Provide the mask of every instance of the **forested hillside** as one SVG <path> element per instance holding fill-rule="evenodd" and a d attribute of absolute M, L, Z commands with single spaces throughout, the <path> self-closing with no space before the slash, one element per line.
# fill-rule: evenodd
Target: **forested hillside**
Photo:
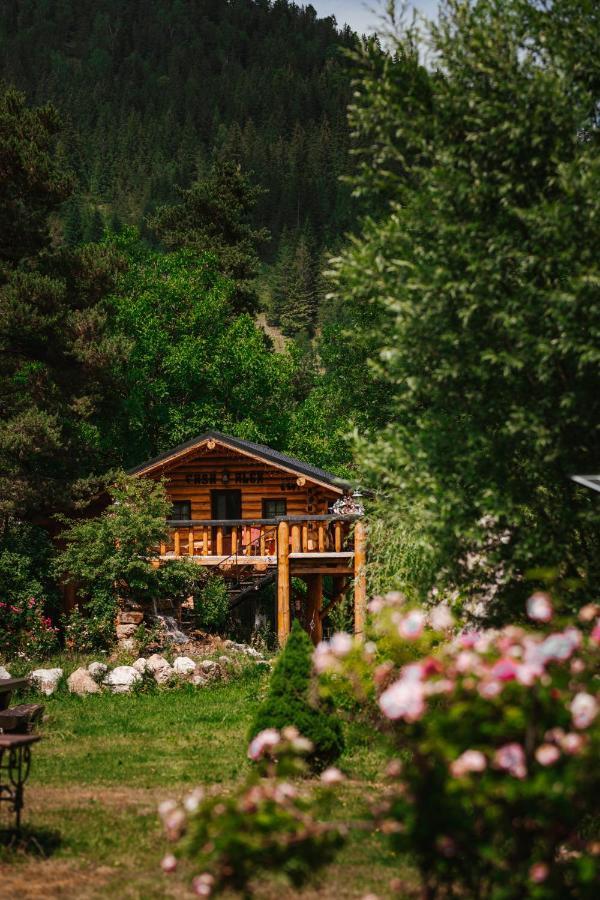
<path fill-rule="evenodd" d="M 65 122 L 59 151 L 77 176 L 79 189 L 63 210 L 64 235 L 69 243 L 100 238 L 104 225 L 142 224 L 158 205 L 176 200 L 176 187 L 186 187 L 198 176 L 204 176 L 215 159 L 239 162 L 264 189 L 255 210 L 255 223 L 270 230 L 273 238 L 263 246 L 264 262 L 278 260 L 296 270 L 296 292 L 314 293 L 317 268 L 324 248 L 332 248 L 349 222 L 349 192 L 338 180 L 346 165 L 348 146 L 346 111 L 350 88 L 342 51 L 357 41 L 350 29 L 339 30 L 333 18 L 319 19 L 313 7 L 300 8 L 284 0 L 127 0 L 60 0 L 6 0 L 0 6 L 0 76 L 25 92 L 30 103 L 54 103 Z M 281 279 L 276 272 L 265 283 L 277 285 Z M 286 322 L 291 332 L 306 323 Z"/>

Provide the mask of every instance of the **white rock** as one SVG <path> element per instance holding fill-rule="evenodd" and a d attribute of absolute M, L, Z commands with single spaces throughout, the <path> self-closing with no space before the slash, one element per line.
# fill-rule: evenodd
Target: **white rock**
<path fill-rule="evenodd" d="M 218 662 L 222 665 L 226 666 L 230 664 L 232 660 L 227 656 L 223 655 L 218 658 Z"/>
<path fill-rule="evenodd" d="M 169 662 L 162 656 L 158 654 L 154 654 L 147 659 L 147 666 L 153 673 L 166 667 L 171 668 Z"/>
<path fill-rule="evenodd" d="M 218 667 L 218 665 L 215 661 L 206 659 L 200 663 L 200 668 L 205 672 L 211 672 L 215 671 Z"/>
<path fill-rule="evenodd" d="M 205 676 L 200 674 L 192 676 L 191 683 L 198 687 L 207 685 L 207 680 Z"/>
<path fill-rule="evenodd" d="M 244 651 L 245 655 L 249 656 L 255 659 L 263 659 L 263 655 L 258 651 L 254 648 L 250 647 L 246 647 Z"/>
<path fill-rule="evenodd" d="M 30 679 L 39 690 L 47 696 L 53 695 L 63 675 L 63 669 L 59 668 L 52 669 L 38 669 L 31 672 Z"/>
<path fill-rule="evenodd" d="M 104 684 L 108 685 L 111 689 L 113 693 L 120 693 L 129 692 L 134 684 L 141 679 L 140 673 L 132 666 L 123 665 L 125 666 L 118 666 L 107 675 L 104 680 Z"/>
<path fill-rule="evenodd" d="M 71 674 L 67 680 L 68 689 L 71 693 L 75 693 L 81 695 L 96 693 L 100 693 L 100 687 L 86 668 L 78 668 Z"/>
<path fill-rule="evenodd" d="M 0 665 L 0 680 L 4 679 L 8 679 L 12 677 L 10 673 L 5 667 Z"/>
<path fill-rule="evenodd" d="M 152 673 L 155 679 L 158 684 L 165 684 L 173 677 L 174 671 L 173 669 L 166 659 L 158 654 L 153 654 L 147 661 L 147 667 Z"/>
<path fill-rule="evenodd" d="M 87 670 L 94 680 L 101 681 L 104 677 L 108 671 L 108 666 L 102 662 L 94 661 L 88 665 Z"/>
<path fill-rule="evenodd" d="M 142 657 L 137 659 L 132 665 L 140 674 L 144 674 L 148 669 L 148 663 L 147 659 Z"/>
<path fill-rule="evenodd" d="M 173 668 L 176 674 L 182 676 L 190 675 L 195 672 L 196 664 L 190 657 L 181 656 L 174 659 Z"/>

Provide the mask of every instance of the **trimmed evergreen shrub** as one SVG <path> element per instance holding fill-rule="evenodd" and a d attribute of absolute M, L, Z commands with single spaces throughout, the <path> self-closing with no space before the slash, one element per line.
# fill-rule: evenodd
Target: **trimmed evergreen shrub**
<path fill-rule="evenodd" d="M 313 702 L 310 695 L 312 644 L 297 619 L 293 625 L 289 638 L 273 670 L 266 699 L 259 708 L 249 734 L 250 740 L 266 728 L 282 729 L 287 726 L 295 726 L 301 734 L 313 743 L 315 749 L 309 760 L 312 769 L 319 770 L 334 762 L 341 754 L 344 748 L 344 742 L 341 724 L 333 715 Z"/>

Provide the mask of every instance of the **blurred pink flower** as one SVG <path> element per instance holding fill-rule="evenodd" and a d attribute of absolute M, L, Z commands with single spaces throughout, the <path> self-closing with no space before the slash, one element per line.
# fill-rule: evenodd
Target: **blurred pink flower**
<path fill-rule="evenodd" d="M 337 768 L 332 766 L 325 769 L 320 776 L 320 780 L 327 785 L 333 785 L 338 784 L 344 781 L 344 774 Z"/>
<path fill-rule="evenodd" d="M 560 750 L 553 744 L 547 743 L 539 746 L 535 752 L 535 757 L 540 765 L 547 766 L 552 764 L 558 760 L 560 756 Z"/>
<path fill-rule="evenodd" d="M 460 777 L 471 772 L 480 772 L 484 771 L 487 765 L 486 757 L 480 751 L 474 750 L 466 750 L 455 760 L 451 763 L 450 768 L 451 774 L 455 777 Z"/>
<path fill-rule="evenodd" d="M 208 873 L 204 873 L 195 877 L 192 882 L 192 887 L 197 896 L 206 897 L 211 895 L 214 883 L 214 877 Z"/>
<path fill-rule="evenodd" d="M 573 699 L 570 705 L 570 709 L 575 727 L 583 729 L 588 727 L 595 718 L 598 712 L 598 704 L 596 700 L 592 695 L 585 692 L 579 692 Z"/>
<path fill-rule="evenodd" d="M 492 679 L 503 682 L 517 679 L 518 668 L 514 661 L 507 657 L 504 657 L 496 662 L 493 666 L 490 673 Z"/>
<path fill-rule="evenodd" d="M 534 621 L 543 622 L 545 623 L 551 621 L 553 614 L 553 608 L 550 595 L 544 592 L 537 592 L 528 598 L 526 607 L 528 616 Z"/>
<path fill-rule="evenodd" d="M 280 742 L 280 734 L 275 728 L 262 730 L 251 742 L 248 749 L 248 757 L 255 761 L 261 758 L 265 751 L 276 747 Z"/>
<path fill-rule="evenodd" d="M 592 630 L 590 635 L 590 639 L 595 643 L 600 644 L 600 620 L 597 620 Z"/>
<path fill-rule="evenodd" d="M 352 650 L 354 643 L 353 638 L 348 634 L 343 632 L 339 632 L 334 634 L 330 641 L 329 646 L 331 653 L 338 658 L 342 658 L 348 655 Z"/>
<path fill-rule="evenodd" d="M 536 863 L 531 866 L 529 874 L 531 881 L 537 884 L 544 882 L 548 876 L 549 872 L 548 866 L 544 863 Z"/>
<path fill-rule="evenodd" d="M 481 682 L 478 688 L 478 692 L 480 696 L 486 699 L 492 699 L 500 694 L 502 690 L 502 686 L 500 682 L 491 680 Z"/>
<path fill-rule="evenodd" d="M 424 613 L 418 610 L 412 610 L 407 615 L 402 618 L 398 627 L 399 634 L 403 639 L 412 640 L 419 638 L 423 632 L 425 624 L 425 617 Z"/>
<path fill-rule="evenodd" d="M 448 605 L 442 604 L 433 609 L 430 614 L 430 621 L 432 629 L 439 631 L 444 631 L 451 628 L 454 624 L 454 619 Z"/>
<path fill-rule="evenodd" d="M 172 873 L 177 867 L 177 859 L 173 854 L 169 853 L 164 856 L 161 862 L 161 867 L 164 872 L 168 874 Z"/>
<path fill-rule="evenodd" d="M 579 734 L 570 732 L 563 737 L 560 742 L 562 748 L 564 752 L 570 755 L 577 755 L 583 747 L 585 743 L 585 740 L 583 736 Z"/>
<path fill-rule="evenodd" d="M 515 777 L 522 778 L 526 777 L 525 754 L 523 748 L 520 744 L 514 742 L 505 745 L 497 750 L 494 759 L 495 763 L 497 767 L 508 772 Z"/>
<path fill-rule="evenodd" d="M 403 719 L 408 722 L 417 721 L 423 714 L 425 710 L 424 694 L 422 685 L 418 682 L 409 682 L 400 679 L 390 686 L 379 698 L 379 705 L 384 715 L 391 720 Z"/>

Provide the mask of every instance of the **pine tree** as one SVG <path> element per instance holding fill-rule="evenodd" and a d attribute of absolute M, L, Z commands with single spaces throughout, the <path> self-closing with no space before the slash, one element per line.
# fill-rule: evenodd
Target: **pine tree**
<path fill-rule="evenodd" d="M 249 734 L 250 740 L 266 728 L 280 729 L 293 725 L 314 744 L 314 750 L 309 761 L 317 771 L 334 762 L 341 754 L 344 748 L 344 741 L 340 720 L 311 702 L 310 694 L 312 658 L 312 644 L 299 622 L 295 620 L 286 644 L 273 670 L 266 698 L 258 710 Z"/>
<path fill-rule="evenodd" d="M 283 298 L 283 308 L 281 314 L 281 324 L 283 329 L 287 334 L 296 335 L 301 333 L 308 334 L 314 330 L 316 320 L 317 300 L 314 265 L 307 239 L 303 234 L 298 241 L 291 264 L 291 269 L 287 297 Z"/>
<path fill-rule="evenodd" d="M 7 515 L 17 515 L 22 519 L 69 502 L 74 481 L 93 472 L 100 465 L 100 414 L 109 414 L 108 405 L 112 396 L 111 371 L 114 360 L 120 356 L 119 341 L 107 337 L 102 298 L 112 284 L 115 260 L 109 248 L 53 249 L 48 224 L 67 197 L 70 182 L 54 160 L 54 141 L 59 122 L 52 108 L 28 109 L 23 96 L 10 88 L 0 90 L 0 170 L 8 176 L 0 180 L 0 406 L 0 509 Z"/>
<path fill-rule="evenodd" d="M 211 252 L 216 258 L 219 271 L 233 282 L 234 290 L 232 298 L 233 307 L 238 312 L 256 310 L 258 303 L 256 280 L 260 267 L 258 247 L 270 237 L 266 228 L 254 228 L 251 219 L 252 212 L 262 192 L 236 164 L 218 161 L 213 166 L 207 178 L 199 180 L 189 189 L 180 191 L 181 202 L 174 206 L 161 207 L 149 221 L 149 225 L 168 249 L 190 248 L 200 252 Z"/>

